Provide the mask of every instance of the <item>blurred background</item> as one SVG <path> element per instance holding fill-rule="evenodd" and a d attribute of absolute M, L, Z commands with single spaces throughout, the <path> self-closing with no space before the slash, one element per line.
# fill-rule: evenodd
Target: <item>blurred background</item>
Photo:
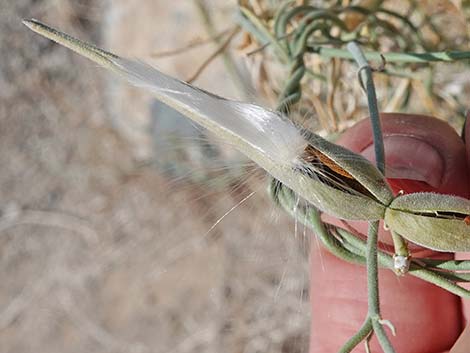
<path fill-rule="evenodd" d="M 238 27 L 237 6 L 242 6 L 271 32 L 281 0 L 188 0 L 182 1 L 144 0 L 0 0 L 0 250 L 0 352 L 224 352 L 231 353 L 272 352 L 293 353 L 307 352 L 309 324 L 308 259 L 310 232 L 273 205 L 266 192 L 266 176 L 246 159 L 169 108 L 75 54 L 29 31 L 20 21 L 24 18 L 34 18 L 126 57 L 143 59 L 165 72 L 219 95 L 274 107 L 291 71 L 253 31 Z M 302 98 L 291 111 L 291 118 L 324 135 L 334 136 L 367 115 L 366 99 L 356 79 L 357 67 L 351 62 L 315 53 L 317 43 L 342 47 L 352 33 L 368 49 L 379 53 L 469 50 L 470 0 L 407 1 L 401 0 L 316 1 L 295 0 L 290 7 L 311 4 L 318 6 L 361 6 L 369 14 L 339 13 L 346 28 L 333 26 L 313 34 L 303 61 L 309 72 L 301 82 Z M 446 120 L 460 131 L 468 104 L 470 81 L 468 59 L 450 63 L 386 64 L 384 71 L 375 75 L 380 110 L 423 113 Z M 287 31 L 298 28 L 302 15 L 289 21 Z M 284 40 L 295 40 L 295 36 L 286 33 Z"/>
<path fill-rule="evenodd" d="M 36 18 L 57 28 L 125 56 L 141 58 L 182 79 L 188 79 L 218 46 L 210 42 L 179 54 L 154 59 L 153 54 L 186 46 L 193 41 L 204 40 L 211 37 L 201 4 L 210 11 L 216 31 L 231 30 L 236 1 L 74 0 L 0 0 L 0 266 L 0 352 L 26 352 L 306 352 L 309 321 L 307 263 L 303 229 L 271 205 L 262 176 L 231 148 L 207 142 L 211 137 L 144 93 L 127 85 L 90 62 L 33 33 L 20 23 L 22 18 Z M 244 98 L 226 72 L 222 58 L 216 58 L 194 83 L 223 96 Z"/>

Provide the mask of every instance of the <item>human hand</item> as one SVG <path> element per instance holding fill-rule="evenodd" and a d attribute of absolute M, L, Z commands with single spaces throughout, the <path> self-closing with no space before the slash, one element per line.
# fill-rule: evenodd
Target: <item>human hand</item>
<path fill-rule="evenodd" d="M 386 177 L 395 194 L 402 190 L 406 193 L 428 191 L 455 195 L 470 198 L 470 173 L 467 166 L 470 162 L 470 140 L 465 146 L 460 136 L 446 123 L 437 119 L 423 116 L 396 114 L 381 114 L 386 158 Z M 399 278 L 391 270 L 381 270 L 379 276 L 380 298 L 383 319 L 390 320 L 396 329 L 397 337 L 388 334 L 397 352 L 403 353 L 446 352 L 454 345 L 453 353 L 470 352 L 470 328 L 458 344 L 455 343 L 470 317 L 470 303 L 434 285 L 408 275 Z M 367 311 L 366 271 L 364 267 L 347 263 L 337 258 L 313 241 L 311 252 L 311 298 L 312 316 L 310 352 L 336 352 L 351 337 L 355 334 L 364 321 Z M 374 156 L 371 126 L 369 120 L 363 120 L 348 131 L 336 142 L 373 161 Z M 470 258 L 469 254 L 453 254 L 436 252 L 409 244 L 412 257 L 455 258 L 461 259 Z M 366 234 L 368 222 L 342 221 L 323 214 L 323 221 Z M 391 249 L 390 233 L 381 228 L 379 241 L 384 248 Z M 373 338 L 371 344 L 372 351 L 381 351 Z M 470 126 L 469 122 L 466 136 L 470 137 Z M 356 351 L 365 351 L 364 346 L 359 346 Z"/>

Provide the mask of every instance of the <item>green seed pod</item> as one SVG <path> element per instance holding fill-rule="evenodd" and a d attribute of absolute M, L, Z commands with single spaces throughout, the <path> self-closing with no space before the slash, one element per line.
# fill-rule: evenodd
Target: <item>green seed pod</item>
<path fill-rule="evenodd" d="M 284 116 L 252 104 L 228 100 L 209 93 L 166 75 L 153 68 L 138 61 L 125 59 L 79 40 L 35 20 L 24 20 L 24 24 L 34 31 L 86 57 L 104 67 L 124 77 L 130 82 L 153 93 L 155 97 L 207 129 L 226 142 L 231 144 L 265 170 L 275 178 L 321 210 L 342 219 L 371 221 L 383 219 L 386 207 L 394 198 L 383 176 L 371 163 L 361 156 L 311 133 L 300 131 Z"/>
<path fill-rule="evenodd" d="M 393 200 L 393 195 L 381 173 L 365 158 L 341 146 L 336 145 L 314 134 L 304 133 L 309 144 L 299 160 L 298 169 L 309 177 L 307 181 L 297 176 L 296 180 L 287 185 L 301 196 L 315 205 L 322 211 L 342 219 L 355 220 L 378 220 L 384 217 L 385 208 Z"/>
<path fill-rule="evenodd" d="M 431 193 L 415 193 L 397 197 L 390 205 L 385 212 L 385 223 L 394 231 L 398 233 L 405 238 L 419 245 L 433 250 L 453 252 L 458 251 L 470 251 L 470 200 L 463 198 L 454 196 Z"/>
<path fill-rule="evenodd" d="M 362 156 L 353 152 L 346 148 L 335 144 L 328 141 L 315 134 L 308 134 L 304 133 L 308 142 L 326 157 L 336 164 L 336 168 L 340 168 L 344 172 L 344 176 L 348 176 L 356 181 L 368 192 L 373 199 L 384 205 L 389 205 L 393 198 L 393 195 L 383 175 L 372 163 Z"/>

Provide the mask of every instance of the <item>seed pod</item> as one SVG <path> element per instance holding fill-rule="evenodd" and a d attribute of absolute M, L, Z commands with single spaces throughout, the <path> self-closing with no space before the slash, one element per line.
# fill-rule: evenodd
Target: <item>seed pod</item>
<path fill-rule="evenodd" d="M 207 129 L 236 148 L 278 180 L 321 210 L 339 218 L 354 220 L 378 220 L 383 218 L 386 206 L 391 202 L 393 196 L 384 178 L 372 164 L 361 156 L 311 133 L 302 132 L 287 118 L 277 113 L 252 104 L 228 100 L 197 88 L 164 74 L 150 66 L 138 61 L 125 59 L 72 37 L 35 20 L 25 20 L 24 24 L 34 31 L 69 48 L 108 69 L 125 77 L 128 81 L 153 93 L 155 97 Z"/>
<path fill-rule="evenodd" d="M 287 185 L 306 199 L 311 202 L 324 212 L 342 219 L 355 220 L 377 220 L 383 218 L 386 206 L 392 201 L 393 195 L 381 173 L 365 158 L 343 147 L 330 142 L 315 134 L 303 132 L 309 143 L 298 162 L 297 169 L 310 177 L 308 183 L 299 178 L 294 183 L 303 183 L 297 188 Z"/>
<path fill-rule="evenodd" d="M 470 214 L 470 200 L 463 198 L 454 196 L 431 193 L 414 193 L 397 197 L 390 205 L 385 212 L 385 223 L 393 230 L 414 243 L 433 250 L 454 252 L 457 251 L 470 251 L 470 226 L 467 221 Z"/>
<path fill-rule="evenodd" d="M 383 205 L 387 205 L 393 200 L 393 195 L 384 177 L 376 167 L 372 163 L 362 156 L 353 152 L 346 148 L 330 142 L 317 135 L 309 133 L 304 133 L 308 142 L 319 152 L 336 166 L 336 170 L 332 165 L 330 168 L 356 181 L 364 189 L 363 192 L 370 193 L 370 197 L 376 200 Z M 325 160 L 324 164 L 329 164 Z"/>

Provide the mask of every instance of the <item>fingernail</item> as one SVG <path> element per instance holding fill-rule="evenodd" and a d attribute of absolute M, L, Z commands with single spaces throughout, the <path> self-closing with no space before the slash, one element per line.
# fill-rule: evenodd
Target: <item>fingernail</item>
<path fill-rule="evenodd" d="M 417 180 L 425 182 L 435 188 L 439 188 L 444 172 L 444 163 L 438 151 L 430 144 L 414 137 L 398 135 L 384 136 L 384 144 L 386 163 L 386 170 L 385 174 L 387 178 L 406 179 Z M 364 157 L 372 161 L 375 161 L 374 145 L 370 145 L 361 152 Z"/>

